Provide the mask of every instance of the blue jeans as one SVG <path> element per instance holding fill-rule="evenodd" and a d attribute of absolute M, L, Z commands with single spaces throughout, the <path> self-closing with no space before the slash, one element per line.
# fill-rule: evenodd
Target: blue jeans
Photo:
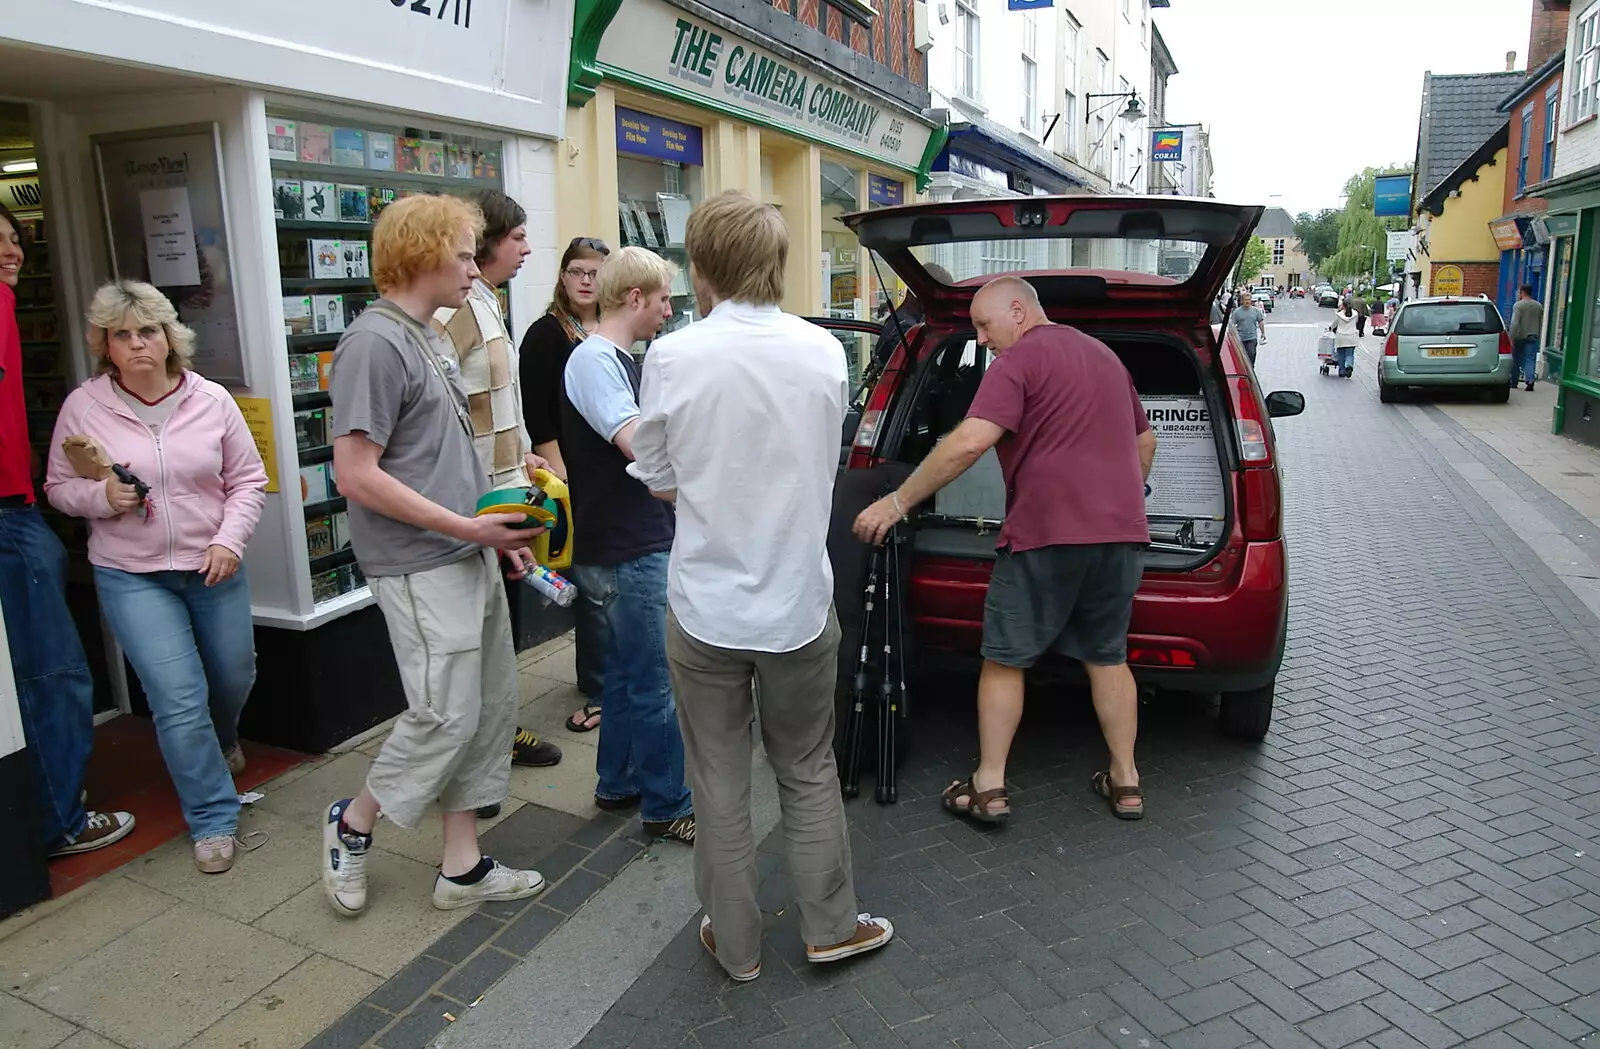
<path fill-rule="evenodd" d="M 640 795 L 642 820 L 653 822 L 668 821 L 693 813 L 693 806 L 684 771 L 684 751 L 666 659 L 666 596 L 668 553 L 662 551 L 612 566 L 572 566 L 572 576 L 581 601 L 590 602 L 603 612 L 607 632 L 602 705 L 604 712 L 599 731 L 596 796 L 608 800 Z"/>
<path fill-rule="evenodd" d="M 82 831 L 86 817 L 81 798 L 85 769 L 92 745 L 94 685 L 77 627 L 65 600 L 66 551 L 36 506 L 17 509 L 0 509 L 0 595 L 24 735 L 33 761 L 45 847 L 52 850 L 72 841 Z"/>
<path fill-rule="evenodd" d="M 1355 347 L 1335 347 L 1335 359 L 1337 366 L 1341 373 L 1353 369 Z"/>
<path fill-rule="evenodd" d="M 1535 382 L 1539 347 L 1539 340 L 1535 337 L 1529 337 L 1513 345 L 1513 364 L 1510 382 L 1514 385 L 1519 381 L 1530 383 Z"/>
<path fill-rule="evenodd" d="M 238 720 L 255 680 L 255 655 L 249 585 L 242 565 L 233 577 L 209 588 L 198 571 L 129 572 L 96 566 L 94 572 L 103 613 L 137 674 L 149 702 L 161 750 L 194 840 L 235 833 L 240 809 L 237 792 L 222 753 L 236 744 Z"/>

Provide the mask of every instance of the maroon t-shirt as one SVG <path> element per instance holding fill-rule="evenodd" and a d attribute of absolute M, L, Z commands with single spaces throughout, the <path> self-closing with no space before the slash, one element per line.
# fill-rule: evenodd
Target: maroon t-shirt
<path fill-rule="evenodd" d="M 1007 491 L 1005 520 L 998 538 L 998 547 L 1019 551 L 1049 546 L 1128 542 L 1148 543 L 1149 537 L 1137 436 L 1151 428 L 1126 367 L 1105 344 L 1071 327 L 1047 323 L 1031 330 L 990 364 L 967 414 L 1002 426 L 1007 432 L 996 447 Z"/>

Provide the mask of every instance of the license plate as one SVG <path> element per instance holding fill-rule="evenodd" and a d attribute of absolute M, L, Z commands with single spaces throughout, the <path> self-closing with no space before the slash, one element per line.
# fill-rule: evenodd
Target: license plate
<path fill-rule="evenodd" d="M 1425 352 L 1428 357 L 1465 357 L 1469 355 L 1472 347 L 1462 346 L 1444 346 L 1442 347 L 1426 347 Z"/>

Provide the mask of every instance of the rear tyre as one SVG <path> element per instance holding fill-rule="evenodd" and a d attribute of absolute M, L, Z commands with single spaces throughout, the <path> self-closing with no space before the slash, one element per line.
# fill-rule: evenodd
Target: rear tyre
<path fill-rule="evenodd" d="M 1274 703 L 1275 679 L 1258 688 L 1244 691 L 1221 693 L 1219 726 L 1224 734 L 1232 738 L 1252 742 L 1258 742 L 1265 738 L 1270 725 Z"/>
<path fill-rule="evenodd" d="M 1489 389 L 1489 399 L 1491 403 L 1509 403 L 1511 389 L 1509 385 L 1503 384 L 1497 384 Z"/>
<path fill-rule="evenodd" d="M 1395 403 L 1399 398 L 1398 390 L 1394 387 L 1385 383 L 1380 379 L 1378 383 L 1378 390 L 1379 398 L 1381 403 Z"/>

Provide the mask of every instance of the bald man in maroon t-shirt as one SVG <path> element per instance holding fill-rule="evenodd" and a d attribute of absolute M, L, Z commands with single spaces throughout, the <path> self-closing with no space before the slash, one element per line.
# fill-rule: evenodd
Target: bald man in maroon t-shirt
<path fill-rule="evenodd" d="M 854 531 L 863 541 L 878 543 L 919 504 L 966 471 L 991 447 L 997 452 L 1007 491 L 1006 513 L 985 606 L 979 702 L 980 762 L 972 777 L 952 783 L 942 798 L 947 809 L 980 822 L 999 823 L 1011 814 L 1005 786 L 1006 761 L 1023 709 L 1024 671 L 1050 650 L 1083 662 L 1110 755 L 1109 767 L 1093 776 L 1092 785 L 1120 819 L 1142 818 L 1143 800 L 1133 755 L 1137 729 L 1137 690 L 1126 660 L 1127 633 L 1149 536 L 1143 491 L 1157 442 L 1125 366 L 1105 344 L 1070 327 L 1050 323 L 1032 286 L 1017 277 L 1000 277 L 981 288 L 970 309 L 978 341 L 996 352 L 964 421 L 945 438 L 898 490 L 861 512 Z"/>

